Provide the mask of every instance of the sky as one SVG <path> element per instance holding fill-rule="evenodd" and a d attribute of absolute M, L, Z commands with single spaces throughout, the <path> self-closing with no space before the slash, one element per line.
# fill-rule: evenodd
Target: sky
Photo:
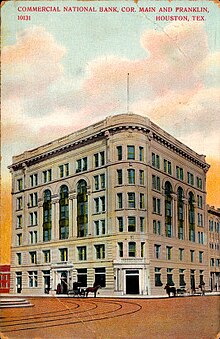
<path fill-rule="evenodd" d="M 163 1 L 149 0 L 138 1 L 112 1 L 7 1 L 2 8 L 2 93 L 1 114 L 2 132 L 2 164 L 1 168 L 2 180 L 2 224 L 9 230 L 11 221 L 10 206 L 10 174 L 7 168 L 12 162 L 12 156 L 48 142 L 103 119 L 107 116 L 127 112 L 127 73 L 129 73 L 129 111 L 148 117 L 154 122 L 198 153 L 206 155 L 207 162 L 211 164 L 207 179 L 207 203 L 220 207 L 220 95 L 219 87 L 220 65 L 219 38 L 220 30 L 219 9 L 213 1 Z M 195 13 L 204 16 L 205 21 L 192 21 L 192 13 L 181 13 L 188 16 L 189 21 L 156 21 L 156 16 L 181 15 L 174 10 L 179 6 L 188 7 L 206 7 L 209 13 Z M 32 6 L 58 6 L 62 12 L 46 13 L 35 13 L 18 12 L 18 9 Z M 94 7 L 96 12 L 85 13 L 79 12 L 63 12 L 64 6 Z M 117 13 L 100 12 L 100 7 L 117 7 Z M 155 7 L 156 13 L 139 11 L 141 7 Z M 1 232 L 3 241 L 7 242 L 9 232 Z M 134 8 L 134 12 L 122 12 L 122 7 Z M 171 8 L 171 12 L 158 12 L 161 7 Z M 23 15 L 31 15 L 31 20 L 20 20 Z"/>

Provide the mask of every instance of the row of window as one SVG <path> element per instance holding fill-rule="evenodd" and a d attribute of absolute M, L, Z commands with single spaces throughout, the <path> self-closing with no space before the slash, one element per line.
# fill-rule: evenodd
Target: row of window
<path fill-rule="evenodd" d="M 145 161 L 144 147 L 142 146 L 137 147 L 133 145 L 127 145 L 126 160 L 134 160 Z M 93 155 L 93 167 L 97 168 L 105 165 L 106 162 L 105 157 L 105 152 L 103 151 Z M 88 170 L 88 157 L 84 157 L 76 160 L 76 173 Z M 66 163 L 59 166 L 59 178 L 63 178 L 69 176 L 70 172 L 70 163 Z M 42 172 L 42 182 L 45 183 L 52 181 L 52 169 L 47 169 Z M 172 164 L 170 160 L 164 159 L 163 165 L 163 169 L 165 173 L 172 175 Z M 152 158 L 151 162 L 153 167 L 160 169 L 160 157 L 158 154 L 152 153 Z M 120 145 L 121 146 L 117 146 L 117 161 L 124 160 L 124 147 Z M 34 187 L 38 185 L 38 174 L 37 173 L 30 175 L 30 187 Z M 183 181 L 184 179 L 184 172 L 182 167 L 176 166 L 176 178 Z M 194 186 L 194 174 L 187 172 L 187 183 Z M 202 190 L 203 186 L 202 179 L 197 176 L 196 179 L 196 187 Z M 17 181 L 17 188 L 19 191 L 23 189 L 23 181 L 21 177 Z M 135 154 L 138 153 L 138 155 Z"/>
<path fill-rule="evenodd" d="M 215 232 L 220 233 L 220 222 L 212 221 L 214 220 L 209 220 L 209 231 L 211 232 Z"/>
<path fill-rule="evenodd" d="M 210 249 L 214 250 L 219 251 L 220 248 L 219 243 L 215 243 L 211 242 L 209 244 Z"/>
<path fill-rule="evenodd" d="M 123 242 L 118 242 L 118 256 L 120 257 L 124 257 L 124 255 L 128 256 L 129 257 L 135 257 L 137 256 L 136 249 L 137 246 L 136 242 L 128 242 L 127 248 L 127 252 L 125 255 L 123 246 L 124 246 Z M 95 258 L 98 259 L 105 259 L 106 255 L 106 251 L 105 246 L 104 244 L 97 244 L 99 245 L 94 245 L 95 253 Z M 87 259 L 87 246 L 79 246 L 77 247 L 78 255 L 78 260 L 81 261 L 86 261 Z M 66 248 L 61 248 L 63 249 L 59 249 L 60 255 L 60 260 L 61 262 L 66 261 L 68 261 L 68 249 Z M 51 251 L 49 250 L 43 250 L 43 262 L 46 263 L 50 263 L 52 259 L 51 256 Z M 37 252 L 32 250 L 29 254 L 30 264 L 37 264 L 39 263 L 37 259 Z M 18 265 L 22 265 L 22 253 L 17 253 L 17 263 Z M 141 241 L 140 256 L 144 258 L 144 247 L 145 243 Z"/>
<path fill-rule="evenodd" d="M 76 160 L 76 173 L 89 170 L 88 169 L 88 159 L 87 157 L 83 157 L 83 158 Z M 104 151 L 99 153 L 94 154 L 94 167 L 96 168 L 105 165 L 105 153 Z M 66 163 L 59 166 L 59 175 L 58 173 L 59 178 L 63 178 L 69 176 L 70 174 L 70 163 Z M 42 173 L 42 183 L 46 183 L 51 182 L 53 178 L 52 174 L 53 174 L 51 167 L 50 169 L 44 170 Z M 39 182 L 39 175 L 40 174 L 37 173 L 30 175 L 30 187 L 34 187 L 38 186 Z M 17 181 L 17 190 L 20 191 L 24 189 L 23 179 L 19 178 Z"/>
<path fill-rule="evenodd" d="M 163 169 L 164 173 L 166 173 L 170 175 L 173 175 L 173 167 L 171 161 L 164 159 L 163 164 Z M 161 168 L 161 164 L 160 157 L 158 154 L 152 153 L 152 157 L 151 162 L 153 167 L 160 170 Z M 184 180 L 184 171 L 182 167 L 176 166 L 176 178 L 182 181 Z M 194 186 L 195 184 L 195 176 L 191 172 L 187 172 L 187 183 L 192 186 Z M 200 177 L 196 176 L 196 187 L 199 189 L 202 189 L 203 187 L 202 179 Z"/>
<path fill-rule="evenodd" d="M 98 268 L 94 268 L 94 280 L 95 284 L 104 287 L 106 286 L 106 268 L 104 267 L 96 267 Z M 34 271 L 29 271 L 27 272 L 28 276 L 28 284 L 29 288 L 34 288 L 38 287 L 38 281 L 39 273 L 41 273 L 42 272 Z M 77 281 L 81 281 L 81 286 L 86 287 L 87 287 L 87 270 L 88 269 L 85 268 L 81 269 L 76 269 L 77 273 Z M 50 271 L 42 271 L 45 285 L 48 285 L 44 287 L 48 289 L 50 289 Z M 20 291 L 22 290 L 22 272 L 16 272 L 16 284 Z"/>
<path fill-rule="evenodd" d="M 162 249 L 161 251 L 162 246 L 158 244 L 155 244 L 154 247 L 154 255 L 156 259 L 163 259 L 162 254 Z M 166 246 L 166 260 L 172 260 L 173 258 L 173 247 L 169 246 Z M 184 260 L 184 254 L 185 250 L 183 248 L 179 248 L 179 260 L 182 261 Z M 198 254 L 198 261 L 199 263 L 203 263 L 203 251 L 199 251 Z M 195 250 L 190 250 L 190 258 L 191 262 L 194 262 L 195 260 Z"/>
<path fill-rule="evenodd" d="M 163 283 L 161 279 L 162 274 L 161 273 L 162 268 L 158 267 L 155 267 L 155 287 L 159 287 L 163 285 Z M 174 286 L 175 284 L 175 282 L 173 280 L 173 268 L 167 268 L 166 271 L 167 272 L 166 277 L 166 283 L 164 284 L 168 284 L 170 286 Z M 178 285 L 181 287 L 185 288 L 186 284 L 185 279 L 185 269 L 180 268 L 179 271 L 179 280 Z M 190 271 L 190 279 L 189 284 L 190 288 L 194 290 L 196 286 L 195 277 L 195 271 L 196 270 L 192 269 Z M 203 284 L 204 283 L 203 276 L 204 272 L 203 270 L 199 270 L 199 284 Z"/>
<path fill-rule="evenodd" d="M 211 258 L 210 261 L 210 266 L 212 267 L 217 266 L 215 267 L 220 267 L 220 259 L 219 258 L 215 259 L 216 258 Z"/>

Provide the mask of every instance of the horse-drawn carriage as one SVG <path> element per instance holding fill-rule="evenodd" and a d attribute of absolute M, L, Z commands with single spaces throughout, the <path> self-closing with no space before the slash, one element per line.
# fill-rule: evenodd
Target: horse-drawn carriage
<path fill-rule="evenodd" d="M 96 297 L 96 294 L 99 288 L 101 288 L 101 286 L 99 285 L 93 287 L 89 287 L 85 288 L 80 287 L 81 283 L 79 282 L 74 282 L 73 285 L 73 289 L 68 291 L 68 295 L 70 296 L 77 297 L 87 297 L 90 292 L 93 293 L 94 293 L 94 297 Z"/>

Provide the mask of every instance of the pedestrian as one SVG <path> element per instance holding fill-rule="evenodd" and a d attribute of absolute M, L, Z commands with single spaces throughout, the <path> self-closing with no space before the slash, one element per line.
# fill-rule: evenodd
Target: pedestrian
<path fill-rule="evenodd" d="M 61 294 L 61 284 L 59 282 L 57 286 L 56 294 Z"/>

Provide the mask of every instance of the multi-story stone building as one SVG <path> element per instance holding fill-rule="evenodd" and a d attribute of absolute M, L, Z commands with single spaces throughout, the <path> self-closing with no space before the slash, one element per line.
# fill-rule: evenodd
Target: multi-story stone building
<path fill-rule="evenodd" d="M 220 208 L 216 209 L 212 206 L 207 205 L 208 211 L 208 218 L 209 232 L 208 241 L 209 239 L 208 248 L 209 266 L 210 286 L 211 290 L 220 290 Z"/>
<path fill-rule="evenodd" d="M 124 114 L 114 116 L 45 145 L 13 157 L 13 164 L 9 167 L 12 175 L 13 219 L 11 277 L 11 292 L 42 294 L 55 289 L 60 282 L 64 294 L 77 279 L 84 286 L 91 286 L 95 282 L 116 295 L 125 294 L 158 294 L 165 293 L 164 286 L 167 282 L 178 287 L 192 288 L 204 281 L 208 287 L 209 279 L 207 241 L 206 176 L 209 167 L 203 155 L 199 155 L 153 123 L 147 118 L 133 114 Z"/>

